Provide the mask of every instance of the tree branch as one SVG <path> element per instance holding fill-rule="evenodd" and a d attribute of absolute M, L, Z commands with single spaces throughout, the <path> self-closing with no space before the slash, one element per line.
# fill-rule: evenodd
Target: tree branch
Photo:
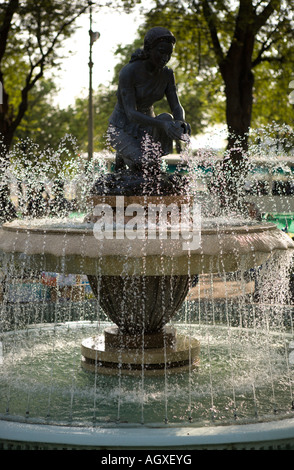
<path fill-rule="evenodd" d="M 260 64 L 262 62 L 267 61 L 270 59 L 263 56 L 264 52 L 268 51 L 273 45 L 275 43 L 279 41 L 279 39 L 275 39 L 277 40 L 267 41 L 267 40 L 263 42 L 258 53 L 256 57 L 252 62 L 252 68 L 253 68 Z M 274 57 L 271 58 L 274 59 Z"/>
<path fill-rule="evenodd" d="M 10 0 L 5 10 L 3 22 L 0 28 L 0 65 L 2 60 L 5 53 L 7 42 L 9 32 L 11 27 L 12 19 L 14 14 L 17 10 L 19 6 L 19 0 Z"/>
<path fill-rule="evenodd" d="M 219 40 L 213 13 L 210 6 L 208 1 L 206 0 L 202 0 L 202 5 L 203 13 L 209 29 L 211 38 L 213 45 L 214 50 L 217 60 L 218 64 L 221 65 L 224 59 L 224 56 L 222 48 L 220 43 Z"/>
<path fill-rule="evenodd" d="M 19 106 L 18 113 L 15 119 L 12 124 L 15 129 L 19 124 L 21 120 L 27 109 L 28 101 L 28 96 L 29 92 L 34 86 L 39 79 L 42 78 L 46 64 L 46 61 L 52 53 L 57 42 L 59 38 L 65 29 L 71 25 L 81 14 L 85 12 L 88 6 L 86 5 L 73 17 L 69 20 L 63 23 L 55 36 L 52 41 L 50 46 L 44 54 L 41 44 L 41 25 L 39 20 L 38 25 L 38 35 L 37 40 L 39 47 L 41 55 L 40 59 L 34 64 L 32 64 L 30 71 L 26 78 L 26 84 L 22 91 L 22 98 L 21 102 Z M 40 67 L 40 71 L 33 77 L 33 71 Z"/>
<path fill-rule="evenodd" d="M 281 1 L 279 0 L 270 0 L 263 10 L 260 14 L 255 16 L 255 21 L 254 26 L 255 30 L 255 34 L 260 30 L 262 26 L 264 26 L 269 18 L 274 12 L 274 11 L 278 11 L 281 5 Z"/>
<path fill-rule="evenodd" d="M 277 30 L 280 31 L 283 26 L 286 26 L 285 33 L 288 34 L 292 34 L 292 28 L 289 24 L 287 28 L 287 21 L 285 18 L 277 24 L 279 25 L 275 25 L 271 32 L 268 33 L 266 38 L 261 44 L 260 49 L 257 54 L 255 59 L 252 62 L 252 69 L 258 65 L 262 62 L 267 61 L 271 61 L 271 62 L 284 60 L 284 56 L 279 58 L 272 56 L 271 58 L 267 57 L 263 57 L 264 52 L 270 50 L 273 45 L 280 42 L 281 38 L 280 33 L 278 35 L 276 34 Z"/>

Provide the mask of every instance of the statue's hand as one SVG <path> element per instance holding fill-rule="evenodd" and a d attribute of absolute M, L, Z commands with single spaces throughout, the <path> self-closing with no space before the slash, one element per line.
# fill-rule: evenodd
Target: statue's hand
<path fill-rule="evenodd" d="M 182 133 L 187 134 L 190 136 L 191 134 L 191 127 L 189 123 L 182 121 L 181 122 L 181 127 L 182 127 L 184 132 Z"/>
<path fill-rule="evenodd" d="M 177 139 L 180 140 L 187 142 L 188 141 L 191 134 L 191 128 L 189 124 L 187 122 L 183 121 L 175 121 L 174 123 L 176 124 L 178 131 L 178 135 Z"/>
<path fill-rule="evenodd" d="M 180 140 L 187 141 L 187 137 L 191 135 L 191 128 L 189 124 L 183 121 L 166 119 L 167 120 L 161 120 L 161 125 L 166 133 L 168 137 L 174 140 Z"/>

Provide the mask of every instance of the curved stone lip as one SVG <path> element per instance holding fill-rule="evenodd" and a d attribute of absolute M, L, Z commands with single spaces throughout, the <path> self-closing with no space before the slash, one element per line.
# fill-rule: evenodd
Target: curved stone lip
<path fill-rule="evenodd" d="M 58 227 L 48 224 L 48 226 L 41 226 L 32 225 L 29 223 L 25 224 L 21 222 L 17 223 L 15 221 L 2 224 L 2 230 L 21 233 L 33 233 L 46 235 L 55 234 L 60 234 L 93 236 L 94 223 L 88 224 L 83 223 L 79 228 L 68 226 L 62 226 Z M 234 226 L 225 225 L 217 225 L 213 228 L 206 228 L 201 225 L 201 234 L 206 235 L 223 233 L 224 234 L 243 234 L 258 233 L 273 230 L 277 230 L 277 227 L 274 223 L 267 223 L 254 224 L 232 225 Z M 172 237 L 173 233 L 179 232 L 168 227 L 166 229 L 168 237 Z M 187 227 L 187 232 L 194 230 L 191 226 L 189 231 Z M 109 232 L 106 230 L 105 235 Z M 114 234 L 115 232 L 115 226 L 114 228 Z M 147 229 L 145 229 L 147 235 Z"/>
<path fill-rule="evenodd" d="M 273 446 L 278 442 L 280 446 L 294 443 L 294 422 L 292 418 L 264 422 L 234 425 L 205 427 L 181 426 L 172 426 L 167 424 L 143 425 L 131 426 L 127 424 L 93 427 L 75 427 L 40 424 L 31 424 L 23 422 L 13 422 L 5 420 L 0 420 L 0 441 L 32 444 L 39 444 L 71 446 L 80 446 L 97 449 L 104 449 L 108 446 L 113 449 L 136 449 L 145 448 L 152 449 L 196 449 L 231 448 L 232 445 L 253 448 L 261 448 Z"/>
<path fill-rule="evenodd" d="M 75 228 L 68 225 L 57 227 L 53 225 L 50 226 L 49 220 L 48 226 L 40 225 L 34 225 L 29 223 L 31 222 L 25 223 L 22 221 L 18 222 L 14 221 L 12 222 L 7 222 L 2 225 L 2 229 L 6 231 L 21 233 L 32 233 L 45 235 L 48 234 L 69 234 L 88 235 L 93 236 L 93 224 L 86 224 L 90 226 L 88 228 L 85 223 L 81 223 L 80 228 Z"/>

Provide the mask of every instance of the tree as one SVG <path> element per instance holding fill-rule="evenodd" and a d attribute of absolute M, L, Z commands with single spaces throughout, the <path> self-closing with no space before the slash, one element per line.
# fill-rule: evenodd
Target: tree
<path fill-rule="evenodd" d="M 294 6 L 291 0 L 156 0 L 156 7 L 146 15 L 146 28 L 162 23 L 171 28 L 179 41 L 180 58 L 179 65 L 188 72 L 188 77 L 194 69 L 194 87 L 199 86 L 199 82 L 196 78 L 196 70 L 200 81 L 205 79 L 205 85 L 211 90 L 209 83 L 217 77 L 216 70 L 223 83 L 216 87 L 215 102 L 225 106 L 225 117 L 228 129 L 228 143 L 223 168 L 223 180 L 221 185 L 228 192 L 236 193 L 239 179 L 244 172 L 244 162 L 248 146 L 249 132 L 253 116 L 258 117 L 253 111 L 254 104 L 259 100 L 259 109 L 261 109 L 260 96 L 265 94 L 261 87 L 266 71 L 273 77 L 277 77 L 277 67 L 288 72 L 294 65 L 293 49 L 294 43 Z M 269 90 L 269 75 L 266 84 L 264 83 L 265 90 Z M 225 99 L 220 102 L 219 98 L 222 92 Z M 272 87 L 275 91 L 277 97 L 277 87 Z M 259 78 L 255 85 L 255 76 Z M 285 95 L 290 91 L 285 89 Z"/>
<path fill-rule="evenodd" d="M 29 96 L 36 85 L 44 76 L 45 71 L 58 65 L 60 47 L 64 39 L 70 37 L 74 31 L 76 19 L 84 13 L 91 4 L 93 13 L 103 8 L 122 9 L 128 13 L 141 0 L 119 0 L 113 5 L 107 0 L 96 1 L 86 0 L 8 0 L 0 3 L 0 85 L 3 97 L 2 103 L 0 102 L 0 154 L 6 154 L 11 146 L 12 140 L 16 130 L 20 124 L 28 108 Z"/>
<path fill-rule="evenodd" d="M 280 62 L 285 60 L 286 55 L 293 46 L 294 42 L 293 29 L 293 17 L 294 10 L 292 2 L 276 0 L 261 1 L 247 0 L 239 0 L 236 9 L 230 9 L 228 1 L 219 1 L 213 2 L 206 0 L 193 2 L 195 8 L 201 8 L 209 31 L 214 52 L 219 69 L 225 85 L 226 107 L 226 119 L 229 131 L 228 138 L 228 147 L 232 162 L 236 164 L 243 159 L 243 152 L 247 150 L 248 144 L 248 137 L 252 116 L 254 81 L 254 69 L 264 62 Z M 232 26 L 230 39 L 226 38 L 221 42 L 223 28 L 221 24 L 225 21 L 228 25 L 231 21 Z M 283 51 L 277 46 L 287 41 L 287 47 Z"/>
<path fill-rule="evenodd" d="M 28 97 L 28 105 L 26 113 L 15 131 L 12 143 L 12 147 L 20 141 L 26 141 L 30 140 L 36 143 L 40 148 L 44 148 L 48 147 L 57 148 L 61 139 L 67 134 L 71 133 L 69 124 L 70 120 L 70 110 L 61 109 L 52 103 L 52 97 L 57 90 L 52 78 L 48 79 L 41 78 L 31 91 Z M 13 98 L 10 103 L 13 107 Z"/>
<path fill-rule="evenodd" d="M 56 65 L 57 51 L 63 40 L 73 32 L 75 20 L 88 8 L 88 1 L 72 1 L 42 0 L 30 1 L 10 0 L 0 5 L 0 79 L 3 89 L 3 101 L 0 111 L 0 132 L 3 137 L 2 150 L 5 154 L 9 149 L 15 132 L 23 118 L 28 107 L 28 98 L 30 92 L 36 84 L 44 75 L 45 70 L 49 67 Z M 9 87 L 8 82 L 12 69 L 18 82 L 16 90 Z"/>
<path fill-rule="evenodd" d="M 294 62 L 293 50 L 294 42 L 294 6 L 291 0 L 240 0 L 236 1 L 220 0 L 193 0 L 167 1 L 157 0 L 156 8 L 146 15 L 146 27 L 164 22 L 171 28 L 179 40 L 179 52 L 182 56 L 179 62 L 180 67 L 184 68 L 188 74 L 194 73 L 194 85 L 198 86 L 195 70 L 200 71 L 200 80 L 208 77 L 203 75 L 204 71 L 208 74 L 211 68 L 213 77 L 216 65 L 221 75 L 224 86 L 226 117 L 229 133 L 228 147 L 231 151 L 231 157 L 237 161 L 242 158 L 242 153 L 235 151 L 236 141 L 243 151 L 247 149 L 248 141 L 248 134 L 252 120 L 253 100 L 256 90 L 260 90 L 260 81 L 256 89 L 254 78 L 258 74 L 259 80 L 264 73 L 260 71 L 273 72 L 278 65 L 280 71 L 293 66 Z"/>

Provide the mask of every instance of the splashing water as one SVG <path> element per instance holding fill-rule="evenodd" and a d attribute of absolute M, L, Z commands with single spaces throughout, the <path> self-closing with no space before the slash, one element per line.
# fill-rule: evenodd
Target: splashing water
<path fill-rule="evenodd" d="M 3 419 L 54 424 L 83 425 L 122 423 L 168 423 L 175 425 L 205 426 L 219 424 L 243 423 L 291 417 L 293 412 L 293 364 L 290 359 L 293 336 L 293 307 L 289 288 L 293 255 L 291 250 L 275 254 L 263 265 L 249 271 L 245 269 L 232 273 L 225 272 L 220 259 L 217 271 L 203 272 L 191 277 L 189 293 L 184 303 L 171 322 L 190 339 L 197 338 L 202 346 L 198 369 L 171 375 L 167 373 L 159 377 L 148 377 L 142 370 L 138 376 L 109 376 L 98 373 L 89 373 L 81 368 L 80 342 L 87 336 L 101 335 L 109 323 L 99 303 L 99 270 L 102 266 L 97 263 L 98 299 L 83 295 L 78 298 L 74 296 L 74 286 L 67 290 L 57 284 L 47 290 L 42 282 L 42 272 L 32 271 L 25 255 L 21 270 L 15 270 L 10 257 L 2 257 L 1 265 L 2 285 L 0 351 L 0 414 Z M 46 212 L 45 221 L 55 228 L 90 227 L 83 221 L 90 189 L 100 174 L 107 174 L 107 152 L 95 156 L 84 172 L 85 160 L 77 158 L 78 150 L 72 139 L 73 153 L 68 153 L 66 136 L 56 152 L 49 148 L 42 151 L 32 143 L 22 142 L 12 150 L 10 164 L 5 164 L 4 182 L 15 188 L 16 194 L 19 181 L 23 190 L 18 196 L 17 214 L 26 221 L 27 200 L 29 189 L 43 183 L 49 194 L 56 176 L 74 189 L 73 204 L 65 216 L 59 217 Z M 278 128 L 274 126 L 270 129 L 260 129 L 254 132 L 260 140 L 249 147 L 247 173 L 250 177 L 249 186 L 245 180 L 245 190 L 248 200 L 258 205 L 261 219 L 277 204 L 275 190 L 263 195 L 255 181 L 265 181 L 266 188 L 285 179 L 275 179 L 275 175 L 291 176 L 293 171 L 292 157 L 283 158 L 276 151 L 291 140 L 288 127 L 278 130 L 284 134 L 277 143 Z M 235 213 L 228 215 L 221 212 L 218 194 L 212 191 L 211 176 L 217 177 L 220 158 L 218 152 L 209 146 L 194 153 L 187 144 L 175 171 L 186 174 L 190 193 L 200 202 L 207 226 L 219 229 L 225 224 L 233 227 L 233 221 L 241 218 L 249 226 L 249 216 L 244 218 Z M 128 313 L 126 308 L 128 292 L 124 291 L 120 307 L 122 316 Z M 291 192 L 284 196 L 283 207 L 292 207 Z M 125 264 L 121 275 L 129 276 L 127 263 L 130 253 L 124 252 Z M 146 156 L 154 152 L 154 147 L 146 140 Z M 29 286 L 31 297 L 25 299 L 25 286 Z M 170 171 L 167 159 L 162 168 Z M 80 244 L 88 243 L 85 235 Z M 58 274 L 65 277 L 69 274 L 65 271 Z M 83 279 L 85 286 L 89 287 L 88 279 Z"/>

